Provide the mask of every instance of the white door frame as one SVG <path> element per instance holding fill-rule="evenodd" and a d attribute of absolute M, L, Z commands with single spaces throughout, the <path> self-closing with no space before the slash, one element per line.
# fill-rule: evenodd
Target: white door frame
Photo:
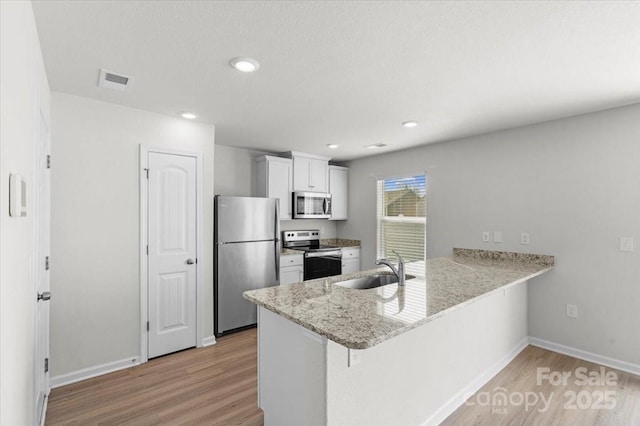
<path fill-rule="evenodd" d="M 34 152 L 34 180 L 32 184 L 34 221 L 35 226 L 34 239 L 34 258 L 37 259 L 33 262 L 34 292 L 34 301 L 36 305 L 34 312 L 34 375 L 33 379 L 34 411 L 34 424 L 44 425 L 50 390 L 49 372 L 45 374 L 45 392 L 42 411 L 38 412 L 39 382 L 39 374 L 44 365 L 39 357 L 40 353 L 39 349 L 42 342 L 39 341 L 39 326 L 38 303 L 51 303 L 44 301 L 40 301 L 36 299 L 43 274 L 49 275 L 49 271 L 45 269 L 45 259 L 43 255 L 50 256 L 50 235 L 51 225 L 50 221 L 51 207 L 51 180 L 49 172 L 47 187 L 44 195 L 48 200 L 47 212 L 43 210 L 43 201 L 40 197 L 40 186 L 42 182 L 42 167 L 48 167 L 45 163 L 51 151 L 51 140 L 50 123 L 40 104 L 37 111 L 36 148 Z M 47 331 L 47 358 L 50 358 L 50 306 L 49 309 Z M 40 143 L 41 134 L 40 121 L 46 126 L 46 135 L 47 141 L 44 147 Z M 46 226 L 42 226 L 42 218 L 44 214 L 48 215 Z M 48 285 L 50 291 L 50 276 Z M 38 96 L 39 102 L 42 97 Z"/>
<path fill-rule="evenodd" d="M 139 172 L 140 194 L 140 316 L 140 363 L 148 362 L 148 333 L 147 329 L 148 313 L 148 258 L 147 254 L 148 234 L 148 181 L 147 177 L 148 161 L 148 154 L 152 152 L 157 153 L 195 157 L 196 161 L 196 257 L 197 261 L 196 266 L 196 347 L 202 347 L 204 336 L 204 303 L 202 291 L 202 242 L 203 220 L 203 154 L 199 153 L 148 147 L 141 144 L 139 152 L 140 168 Z"/>

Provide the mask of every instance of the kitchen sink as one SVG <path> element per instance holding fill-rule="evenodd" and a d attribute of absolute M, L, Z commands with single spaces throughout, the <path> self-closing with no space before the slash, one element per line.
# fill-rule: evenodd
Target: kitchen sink
<path fill-rule="evenodd" d="M 352 289 L 370 289 L 399 282 L 397 276 L 390 274 L 376 274 L 334 283 L 342 287 Z M 414 276 L 406 274 L 406 280 L 416 278 Z"/>

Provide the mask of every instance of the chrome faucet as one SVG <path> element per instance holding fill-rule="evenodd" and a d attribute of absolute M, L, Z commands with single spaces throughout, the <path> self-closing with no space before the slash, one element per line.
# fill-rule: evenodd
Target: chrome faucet
<path fill-rule="evenodd" d="M 394 250 L 391 252 L 395 253 L 398 258 L 398 269 L 389 261 L 385 259 L 380 259 L 376 260 L 375 265 L 385 265 L 391 269 L 393 273 L 397 276 L 398 280 L 398 286 L 405 286 L 405 280 L 404 261 L 402 257 Z"/>

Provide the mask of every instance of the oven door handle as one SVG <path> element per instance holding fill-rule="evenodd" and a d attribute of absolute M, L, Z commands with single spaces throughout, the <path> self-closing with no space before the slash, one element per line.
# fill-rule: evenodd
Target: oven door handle
<path fill-rule="evenodd" d="M 334 251 L 329 251 L 313 252 L 305 253 L 305 257 L 307 258 L 324 257 L 337 257 L 341 258 L 342 256 L 342 252 L 341 250 L 338 250 Z"/>

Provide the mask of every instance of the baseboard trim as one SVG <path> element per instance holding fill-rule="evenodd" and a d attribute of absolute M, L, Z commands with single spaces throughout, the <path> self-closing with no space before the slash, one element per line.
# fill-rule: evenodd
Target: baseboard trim
<path fill-rule="evenodd" d="M 202 347 L 207 347 L 215 344 L 216 343 L 215 336 L 211 335 L 213 336 L 204 337 L 202 340 Z"/>
<path fill-rule="evenodd" d="M 42 413 L 40 417 L 40 421 L 39 426 L 45 426 L 46 413 L 47 411 L 49 394 L 47 394 L 44 398 L 43 408 L 42 409 Z M 49 392 L 50 394 L 50 389 Z"/>
<path fill-rule="evenodd" d="M 566 355 L 583 360 L 640 376 L 640 365 L 635 364 L 620 360 L 597 354 L 542 339 L 531 337 L 530 336 L 529 341 L 531 345 Z"/>
<path fill-rule="evenodd" d="M 79 370 L 61 375 L 55 376 L 50 379 L 50 384 L 51 388 L 55 388 L 70 384 L 109 373 L 135 366 L 140 364 L 140 358 L 136 355 L 128 358 L 100 365 Z"/>
<path fill-rule="evenodd" d="M 467 399 L 481 388 L 511 362 L 522 351 L 529 345 L 529 338 L 525 337 L 511 350 L 484 372 L 451 398 L 422 424 L 424 426 L 434 426 L 438 425 L 459 408 Z"/>

